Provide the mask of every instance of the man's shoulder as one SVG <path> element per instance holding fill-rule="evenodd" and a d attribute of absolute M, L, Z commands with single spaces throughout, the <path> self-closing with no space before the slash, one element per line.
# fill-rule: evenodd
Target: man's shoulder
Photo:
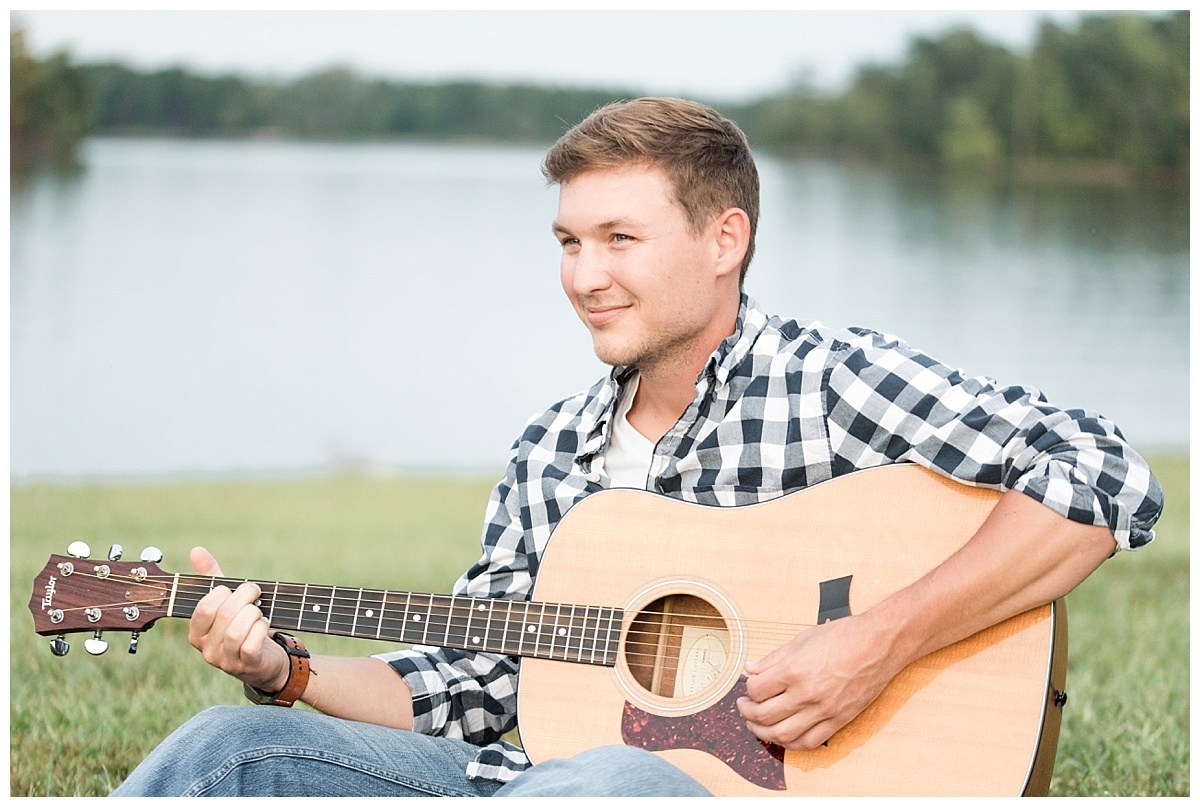
<path fill-rule="evenodd" d="M 853 326 L 829 326 L 818 320 L 784 319 L 778 316 L 770 316 L 755 341 L 754 352 L 763 355 L 782 355 L 792 358 L 820 357 L 824 359 L 851 351 L 880 349 L 907 348 L 906 344 L 895 336 L 868 328 Z"/>
<path fill-rule="evenodd" d="M 597 380 L 592 386 L 567 396 L 531 416 L 526 423 L 520 441 L 527 443 L 544 442 L 547 434 L 571 430 L 580 431 L 590 428 L 585 424 L 595 421 L 604 406 L 604 401 L 613 394 L 610 388 L 613 383 L 608 377 Z"/>

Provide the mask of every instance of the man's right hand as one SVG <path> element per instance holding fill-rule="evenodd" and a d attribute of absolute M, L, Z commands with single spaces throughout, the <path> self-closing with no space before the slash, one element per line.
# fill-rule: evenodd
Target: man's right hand
<path fill-rule="evenodd" d="M 286 652 L 270 638 L 271 631 L 267 620 L 255 604 L 262 594 L 257 584 L 247 582 L 232 590 L 225 586 L 217 586 L 198 603 L 190 620 L 189 641 L 202 655 L 207 663 L 262 691 L 270 693 L 278 692 L 286 685 L 290 668 Z M 195 573 L 211 576 L 223 576 L 214 556 L 202 547 L 195 547 L 189 555 Z"/>

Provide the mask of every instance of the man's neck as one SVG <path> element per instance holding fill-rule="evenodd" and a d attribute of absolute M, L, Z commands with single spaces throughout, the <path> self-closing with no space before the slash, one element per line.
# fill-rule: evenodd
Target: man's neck
<path fill-rule="evenodd" d="M 736 328 L 740 299 L 730 315 L 720 318 L 723 324 L 715 325 L 706 340 L 696 342 L 690 351 L 677 353 L 652 364 L 638 367 L 640 378 L 635 400 L 627 415 L 628 421 L 639 433 L 656 443 L 679 419 L 696 396 L 696 380 L 714 351 Z"/>
<path fill-rule="evenodd" d="M 636 398 L 626 417 L 630 425 L 649 440 L 656 443 L 676 423 L 683 412 L 694 397 L 695 392 L 692 384 L 688 384 L 687 389 L 681 389 L 676 385 L 657 384 L 643 376 L 640 380 Z"/>

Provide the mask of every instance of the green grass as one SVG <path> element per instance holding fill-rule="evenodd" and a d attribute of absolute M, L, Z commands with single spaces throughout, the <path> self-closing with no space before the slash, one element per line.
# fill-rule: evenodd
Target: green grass
<path fill-rule="evenodd" d="M 156 744 L 189 715 L 211 704 L 242 702 L 239 684 L 207 667 L 187 643 L 184 620 L 163 620 L 142 636 L 137 656 L 126 653 L 122 634 L 105 634 L 112 647 L 103 657 L 87 656 L 78 634 L 67 658 L 52 657 L 46 639 L 33 633 L 28 607 L 32 581 L 51 553 L 61 553 L 72 539 L 87 540 L 98 558 L 116 542 L 133 558 L 149 543 L 165 551 L 164 570 L 187 570 L 187 549 L 201 543 L 217 554 L 227 574 L 370 587 L 444 591 L 477 556 L 479 531 L 491 480 L 340 475 L 328 477 L 131 484 L 18 485 L 11 489 L 10 588 L 10 788 L 13 796 L 104 795 Z M 1156 544 L 1139 554 L 1116 556 L 1070 596 L 1069 695 L 1052 790 L 1053 795 L 1185 795 L 1189 793 L 1189 470 L 1186 456 L 1154 458 L 1153 462 L 1169 499 Z M 325 636 L 305 638 L 309 646 L 322 653 L 363 654 L 384 650 L 383 644 Z"/>

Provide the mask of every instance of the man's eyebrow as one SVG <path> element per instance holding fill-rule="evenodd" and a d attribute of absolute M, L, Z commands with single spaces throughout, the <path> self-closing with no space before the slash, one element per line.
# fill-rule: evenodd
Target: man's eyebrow
<path fill-rule="evenodd" d="M 639 226 L 637 222 L 629 218 L 622 217 L 602 222 L 590 229 L 597 232 L 604 232 L 619 229 L 630 229 Z M 551 231 L 558 234 L 572 234 L 571 230 L 556 220 L 551 223 Z"/>

